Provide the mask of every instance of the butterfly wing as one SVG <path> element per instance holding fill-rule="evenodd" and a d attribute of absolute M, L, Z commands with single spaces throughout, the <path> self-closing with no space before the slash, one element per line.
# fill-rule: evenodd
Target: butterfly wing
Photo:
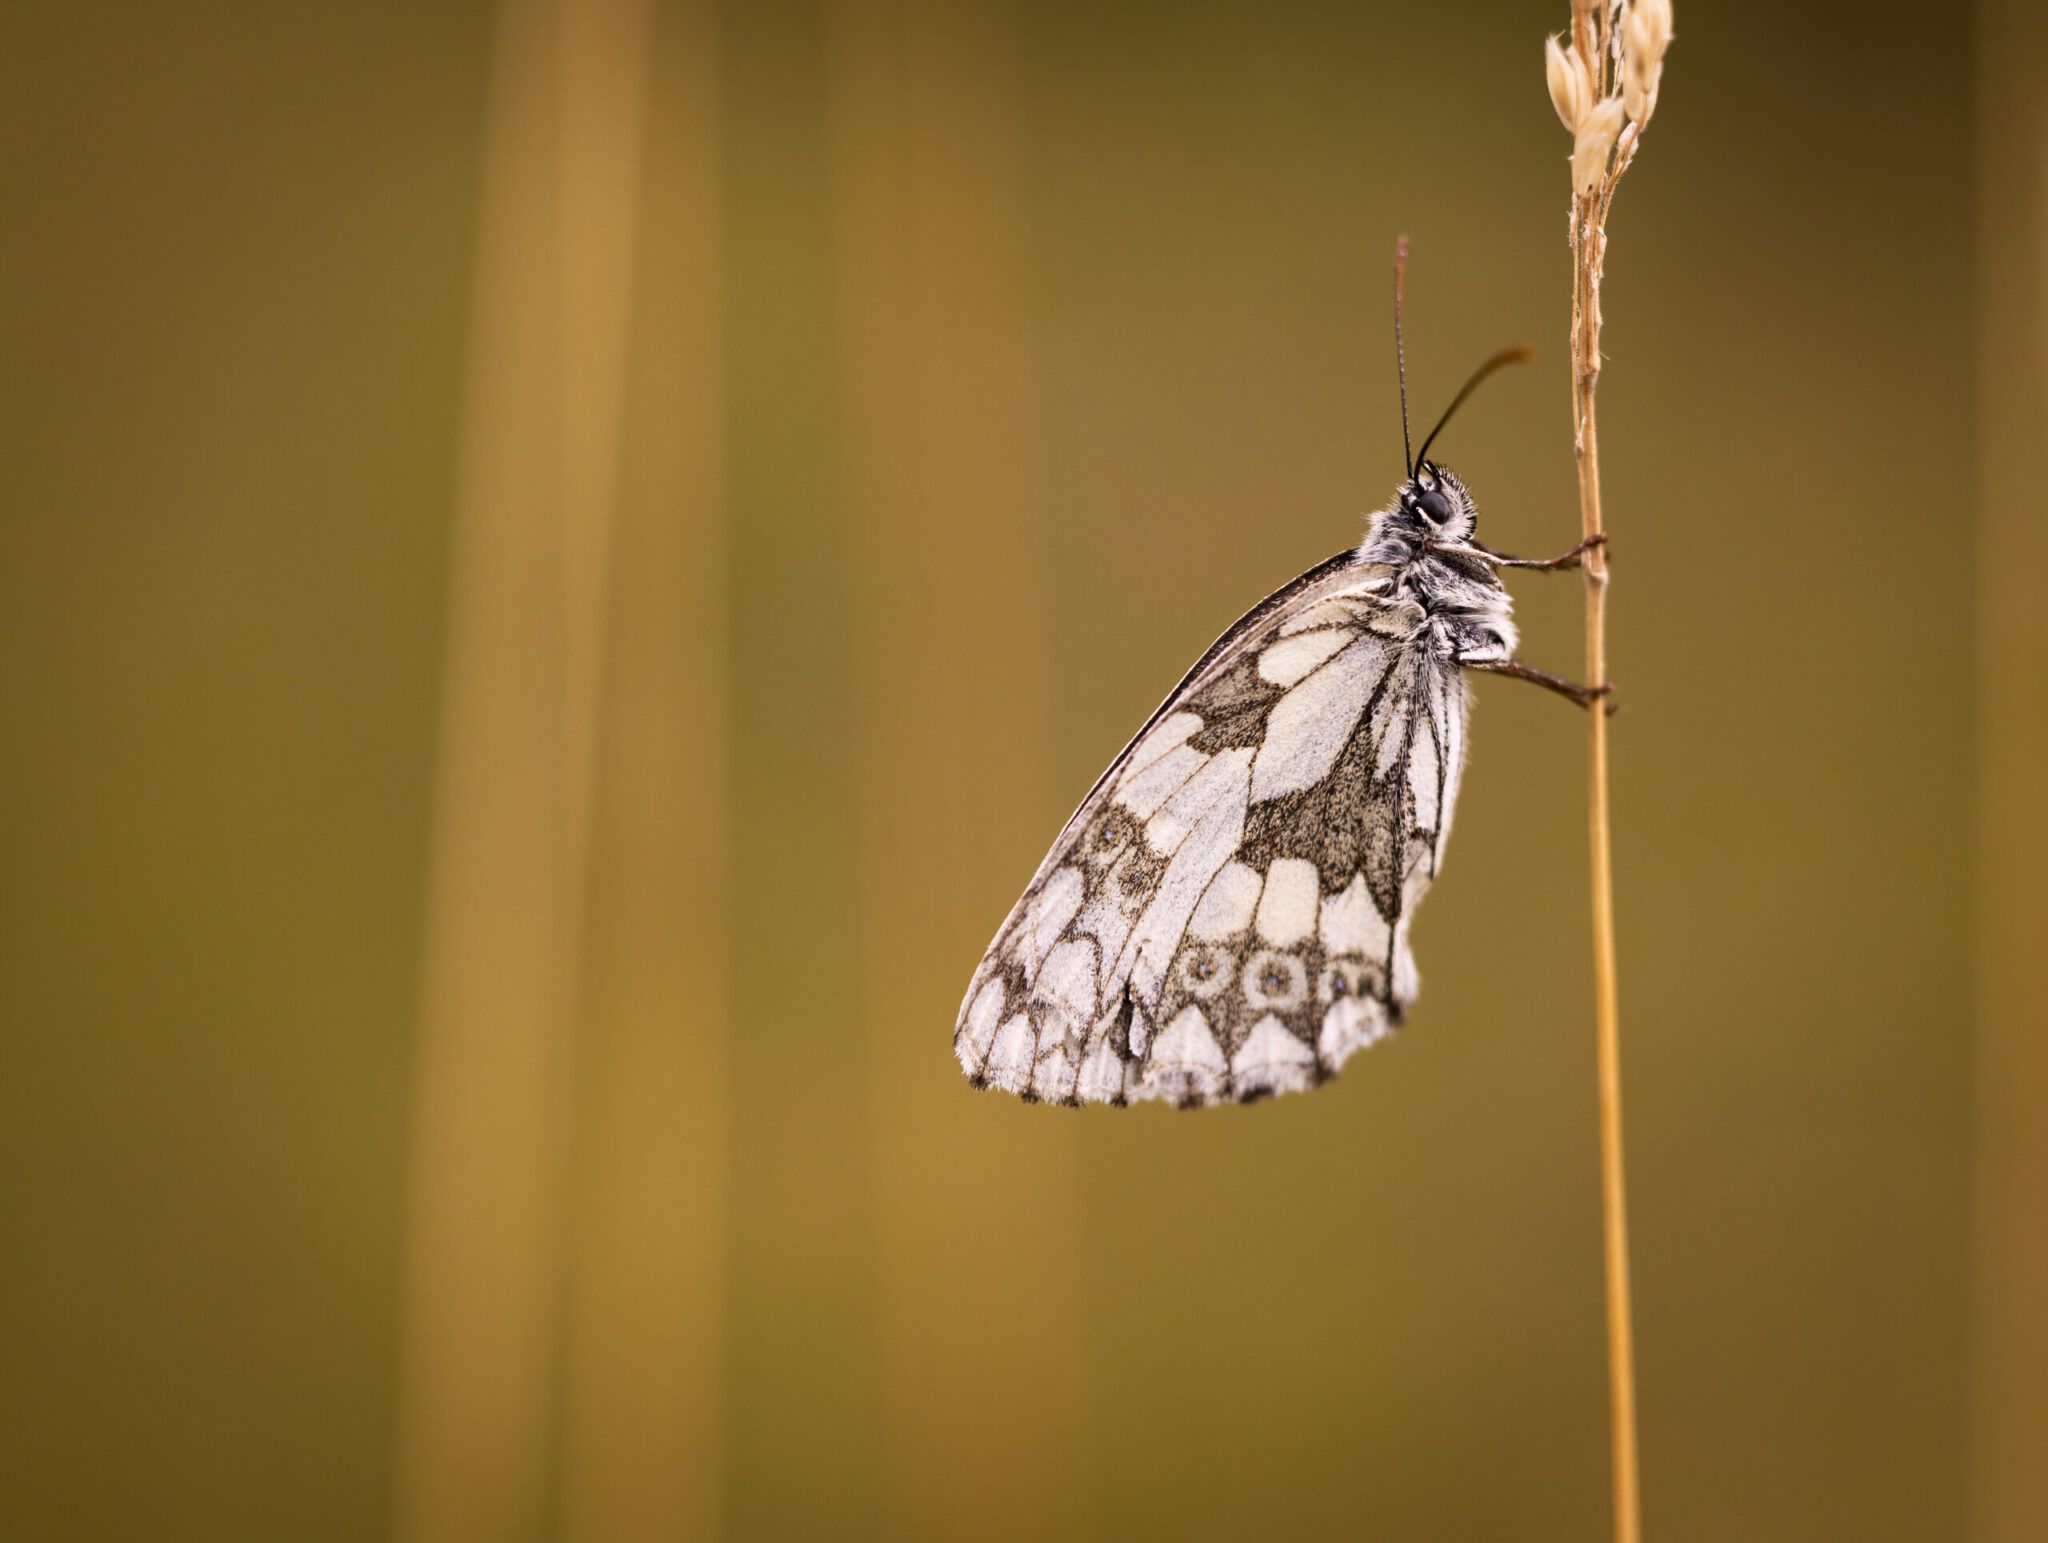
<path fill-rule="evenodd" d="M 1394 597 L 1390 571 L 1347 550 L 1269 596 L 1222 636 L 1120 754 L 1071 818 L 974 973 L 955 1031 L 955 1051 L 975 1084 L 1064 1103 L 1164 1098 L 1191 1107 L 1313 1087 L 1398 1022 L 1416 987 L 1407 922 L 1437 868 L 1462 761 L 1466 701 L 1461 677 L 1414 602 Z"/>

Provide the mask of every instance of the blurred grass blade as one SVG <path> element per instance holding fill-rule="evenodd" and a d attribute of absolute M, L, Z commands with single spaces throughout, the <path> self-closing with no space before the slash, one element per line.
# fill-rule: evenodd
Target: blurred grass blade
<path fill-rule="evenodd" d="M 1009 897 L 984 910 L 960 905 L 964 875 L 1009 873 L 1018 885 L 1063 812 L 1050 795 L 1052 662 L 1027 284 L 1016 50 L 1003 6 L 838 1 L 827 10 L 829 127 L 850 508 L 870 574 L 857 620 L 871 721 L 863 740 L 859 805 L 866 813 L 862 948 L 879 1116 L 873 1128 L 882 1272 L 883 1530 L 889 1536 L 1076 1536 L 1092 1516 L 1077 1118 L 971 1095 L 949 1051 L 950 1023 L 968 971 Z M 969 769 L 1001 766 L 1003 786 L 991 790 Z M 990 1196 L 1001 1196 L 1002 1226 L 989 1225 Z M 1028 1482 L 1048 1473 L 1078 1476 L 1071 1482 Z"/>
<path fill-rule="evenodd" d="M 492 66 L 464 443 L 462 447 L 427 926 L 399 1434 L 398 1533 L 410 1539 L 535 1537 L 547 1515 L 572 1061 L 581 974 L 582 911 L 634 208 L 637 193 L 638 7 L 627 0 L 503 0 Z"/>
<path fill-rule="evenodd" d="M 1978 1031 L 1971 1537 L 1989 1543 L 2048 1537 L 2048 1467 L 2040 1460 L 2048 1419 L 2048 1100 L 2048 974 L 2041 966 L 2041 928 L 2048 911 L 2048 814 L 2040 794 L 2048 754 L 2048 616 L 2038 600 L 2039 575 L 2048 568 L 2048 524 L 2042 504 L 2048 478 L 2048 121 L 2039 83 L 2048 67 L 2048 15 L 2028 0 L 1983 0 L 1978 9 L 1979 116 L 1978 429 L 1981 498 L 1978 571 Z"/>
<path fill-rule="evenodd" d="M 568 1539 L 710 1538 L 720 1536 L 718 1411 L 725 1216 L 725 646 L 720 309 L 721 173 L 715 13 L 703 5 L 664 8 L 645 38 L 612 31 L 590 83 L 621 103 L 636 95 L 635 51 L 647 55 L 646 168 L 611 583 L 593 820 L 585 1008 L 579 1051 L 562 1436 L 561 1535 Z M 592 138 L 587 148 L 616 162 L 633 149 Z M 623 112 L 611 126 L 623 138 L 634 126 Z"/>

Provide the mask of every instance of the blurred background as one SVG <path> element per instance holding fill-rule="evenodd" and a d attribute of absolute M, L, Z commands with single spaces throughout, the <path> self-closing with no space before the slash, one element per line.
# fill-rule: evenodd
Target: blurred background
<path fill-rule="evenodd" d="M 1413 234 L 1406 335 L 1418 417 L 1509 341 L 1542 351 L 1475 399 L 1442 444 L 1504 549 L 1549 553 L 1576 539 L 1567 389 L 1566 152 L 1538 67 L 1555 4 L 488 1 L 77 3 L 10 12 L 3 60 L 0 994 L 0 1532 L 17 1539 L 1599 1538 L 1607 1523 L 1605 1401 L 1580 719 L 1542 694 L 1486 679 L 1450 867 L 1417 926 L 1425 990 L 1406 1031 L 1314 1097 L 1207 1114 L 1035 1108 L 966 1089 L 948 1046 L 963 983 L 1069 808 L 1179 672 L 1251 601 L 1354 539 L 1400 473 L 1387 277 L 1395 233 Z M 2028 0 L 1957 9 L 1681 3 L 1661 106 L 1612 225 L 1602 422 L 1614 566 L 1618 883 L 1646 1523 L 1659 1540 L 2048 1538 L 2048 924 L 2043 479 L 2048 473 L 2048 26 Z M 1535 574 L 1517 582 L 1529 659 L 1577 674 L 1580 586 Z"/>

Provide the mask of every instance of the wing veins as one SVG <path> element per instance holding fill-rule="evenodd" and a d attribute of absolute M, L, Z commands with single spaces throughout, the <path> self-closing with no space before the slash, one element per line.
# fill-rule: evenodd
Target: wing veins
<path fill-rule="evenodd" d="M 1351 567 L 1375 566 L 1362 561 L 1356 548 L 1346 548 L 1267 596 L 1226 629 L 1165 697 L 1086 793 L 1054 841 L 1049 856 L 1063 848 L 1079 816 L 1105 787 L 1113 784 L 1136 747 L 1170 712 L 1225 654 L 1232 643 L 1279 610 L 1299 592 Z"/>

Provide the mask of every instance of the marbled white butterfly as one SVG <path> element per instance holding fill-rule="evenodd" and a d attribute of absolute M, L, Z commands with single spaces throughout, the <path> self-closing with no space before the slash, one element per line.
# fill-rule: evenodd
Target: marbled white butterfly
<path fill-rule="evenodd" d="M 1587 706 L 1599 693 L 1521 664 L 1501 567 L 1576 567 L 1586 544 L 1547 562 L 1505 557 L 1476 540 L 1476 506 L 1457 476 L 1427 456 L 1436 435 L 1482 378 L 1523 352 L 1498 354 L 1471 377 L 1416 455 L 1407 455 L 1406 371 L 1400 360 L 1400 291 L 1406 241 L 1397 248 L 1395 324 L 1407 476 L 1357 548 L 1338 553 L 1259 602 L 1206 652 L 1109 767 L 1072 816 L 976 969 L 957 1020 L 954 1049 L 973 1083 L 1061 1104 L 1166 1099 L 1189 1108 L 1311 1088 L 1400 1023 L 1418 988 L 1408 924 L 1441 864 L 1464 761 L 1468 667 L 1540 682 Z"/>

